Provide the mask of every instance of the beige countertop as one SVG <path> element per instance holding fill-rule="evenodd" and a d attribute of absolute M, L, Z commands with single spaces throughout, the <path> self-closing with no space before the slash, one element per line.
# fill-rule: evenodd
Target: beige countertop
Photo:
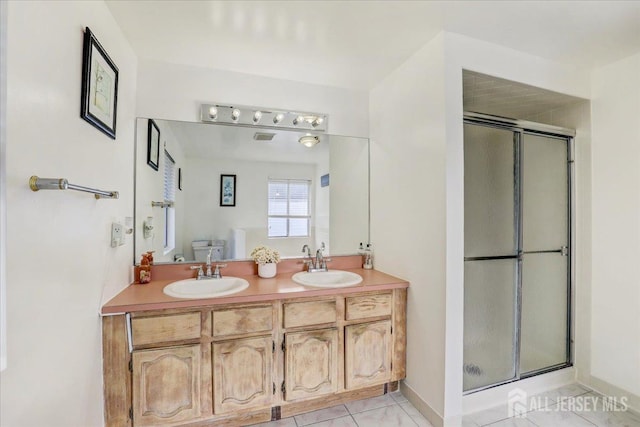
<path fill-rule="evenodd" d="M 363 281 L 359 285 L 342 288 L 316 288 L 299 285 L 290 278 L 298 271 L 302 271 L 302 267 L 298 266 L 299 262 L 289 262 L 283 265 L 279 264 L 279 273 L 273 278 L 266 279 L 250 273 L 254 268 L 252 263 L 240 262 L 231 268 L 227 275 L 246 279 L 249 283 L 249 288 L 232 295 L 214 298 L 202 299 L 183 299 L 171 297 L 163 293 L 164 287 L 174 281 L 185 278 L 185 271 L 189 271 L 189 278 L 194 273 L 188 270 L 188 266 L 162 266 L 165 270 L 181 268 L 176 277 L 168 278 L 169 274 L 161 271 L 155 265 L 151 276 L 156 279 L 147 284 L 131 284 L 103 306 L 101 312 L 104 315 L 138 311 L 199 307 L 233 303 L 243 303 L 294 298 L 343 294 L 370 291 L 375 291 L 409 287 L 409 282 L 375 270 L 367 270 L 360 268 L 348 268 L 359 264 L 359 259 L 353 261 L 345 258 L 336 269 L 351 271 L 363 277 Z"/>

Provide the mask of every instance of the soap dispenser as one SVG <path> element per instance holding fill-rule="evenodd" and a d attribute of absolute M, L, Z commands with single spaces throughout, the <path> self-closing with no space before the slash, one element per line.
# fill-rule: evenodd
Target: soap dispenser
<path fill-rule="evenodd" d="M 373 269 L 373 251 L 372 244 L 368 243 L 364 252 L 364 263 L 363 268 L 366 269 Z"/>
<path fill-rule="evenodd" d="M 139 268 L 139 284 L 145 284 L 151 282 L 151 266 L 152 254 L 148 253 L 142 255 L 141 260 Z"/>

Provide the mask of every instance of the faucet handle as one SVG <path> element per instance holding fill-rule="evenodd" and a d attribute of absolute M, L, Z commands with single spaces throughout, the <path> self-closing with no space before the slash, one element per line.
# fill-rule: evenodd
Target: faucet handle
<path fill-rule="evenodd" d="M 204 276 L 203 267 L 202 265 L 197 265 L 199 266 L 190 266 L 190 269 L 193 270 L 198 270 L 197 277 L 199 279 L 203 277 Z"/>
<path fill-rule="evenodd" d="M 213 277 L 216 278 L 221 278 L 222 276 L 220 272 L 220 268 L 223 268 L 227 266 L 227 264 L 215 264 L 215 269 L 213 273 Z"/>

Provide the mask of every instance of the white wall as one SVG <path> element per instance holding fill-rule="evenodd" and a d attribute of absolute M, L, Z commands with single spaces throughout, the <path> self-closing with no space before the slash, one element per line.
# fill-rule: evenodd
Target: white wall
<path fill-rule="evenodd" d="M 441 33 L 370 92 L 370 113 L 372 148 L 372 238 L 377 250 L 377 267 L 408 279 L 413 284 L 409 291 L 407 383 L 438 417 L 433 422 L 455 423 L 462 410 L 463 318 L 463 253 L 464 234 L 463 134 L 462 70 L 466 69 L 576 96 L 587 98 L 590 92 L 588 71 L 561 65 L 510 49 L 451 33 Z M 405 116 L 395 117 L 393 122 L 384 119 L 389 105 L 402 105 Z M 391 194 L 398 198 L 400 208 L 384 205 Z M 397 177 L 401 184 L 392 189 L 388 181 L 389 176 Z"/>
<path fill-rule="evenodd" d="M 144 117 L 200 122 L 200 107 L 201 103 L 219 102 L 303 111 L 319 112 L 329 114 L 329 133 L 341 135 L 362 136 L 367 137 L 369 131 L 368 112 L 368 92 L 358 91 L 256 76 L 234 72 L 193 67 L 146 60 L 140 60 L 138 68 L 137 116 Z"/>
<path fill-rule="evenodd" d="M 330 185 L 319 190 L 330 190 L 330 237 L 329 242 L 331 246 L 329 253 L 334 255 L 355 253 L 360 243 L 366 244 L 369 239 L 369 202 L 369 176 L 368 172 L 369 162 L 369 146 L 360 139 L 333 137 L 330 144 Z"/>
<path fill-rule="evenodd" d="M 246 231 L 246 252 L 243 258 L 248 258 L 253 248 L 259 245 L 266 245 L 278 250 L 282 256 L 300 256 L 302 245 L 307 244 L 313 247 L 315 226 L 312 218 L 311 227 L 311 236 L 307 238 L 270 239 L 267 235 L 267 215 L 268 209 L 267 184 L 269 179 L 298 179 L 314 181 L 317 165 L 308 163 L 263 162 L 232 159 L 199 159 L 189 158 L 186 169 L 184 186 L 186 195 L 186 207 L 188 219 L 185 224 L 184 252 L 187 260 L 194 259 L 191 244 L 192 240 L 226 240 L 225 259 L 230 257 L 232 229 L 240 228 Z M 219 206 L 220 174 L 236 174 L 236 207 L 223 207 Z M 314 210 L 315 200 L 314 193 L 316 189 L 312 186 L 310 197 L 312 213 Z"/>
<path fill-rule="evenodd" d="M 591 372 L 593 384 L 599 388 L 606 388 L 602 381 L 625 391 L 635 394 L 633 405 L 640 409 L 640 310 L 640 287 L 638 283 L 640 273 L 640 167 L 640 53 L 626 59 L 595 70 L 592 76 L 593 170 L 593 193 L 592 198 L 593 220 L 593 244 L 591 300 Z"/>
<path fill-rule="evenodd" d="M 0 2 L 0 372 L 5 369 L 7 365 L 6 341 L 6 172 L 6 80 L 7 18 L 7 2 Z"/>
<path fill-rule="evenodd" d="M 103 2 L 11 1 L 8 5 L 7 207 L 7 244 L 8 368 L 0 374 L 0 425 L 13 427 L 50 426 L 101 426 L 103 422 L 101 328 L 98 313 L 103 299 L 116 293 L 130 282 L 132 243 L 130 235 L 125 246 L 110 248 L 110 225 L 113 220 L 122 221 L 133 212 L 133 146 L 136 79 L 136 57 Z M 112 140 L 79 117 L 80 106 L 83 30 L 88 25 L 119 68 L 117 139 Z M 119 200 L 97 200 L 89 194 L 70 191 L 30 191 L 27 181 L 31 175 L 68 178 L 70 182 L 120 192 Z"/>
<path fill-rule="evenodd" d="M 445 319 L 445 258 L 446 238 L 445 185 L 446 135 L 445 131 L 444 38 L 441 33 L 370 91 L 371 155 L 371 231 L 376 257 L 375 268 L 405 278 L 411 282 L 408 295 L 407 348 L 407 385 L 442 418 L 444 413 Z M 389 117 L 390 105 L 400 108 L 403 113 Z"/>

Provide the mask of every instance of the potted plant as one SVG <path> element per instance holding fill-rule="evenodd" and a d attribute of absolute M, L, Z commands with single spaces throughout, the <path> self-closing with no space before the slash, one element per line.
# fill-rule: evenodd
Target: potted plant
<path fill-rule="evenodd" d="M 271 278 L 275 276 L 277 270 L 276 266 L 279 261 L 280 263 L 280 255 L 277 250 L 264 246 L 258 246 L 253 249 L 250 255 L 258 266 L 258 275 L 263 278 Z"/>

